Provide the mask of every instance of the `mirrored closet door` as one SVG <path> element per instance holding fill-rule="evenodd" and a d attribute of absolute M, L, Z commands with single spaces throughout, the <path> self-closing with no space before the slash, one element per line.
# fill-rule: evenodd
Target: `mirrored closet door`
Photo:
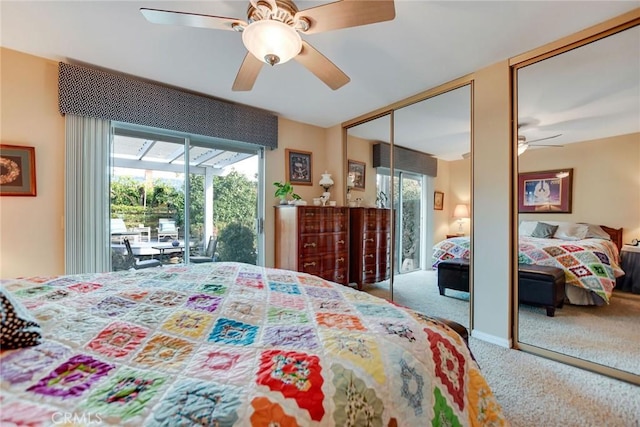
<path fill-rule="evenodd" d="M 625 283 L 624 268 L 633 268 L 623 262 L 631 249 L 623 245 L 640 235 L 640 63 L 640 28 L 637 24 L 539 61 L 534 59 L 516 66 L 517 107 L 518 179 L 517 183 L 519 262 L 517 339 L 522 348 L 640 384 L 640 341 L 636 329 L 640 318 L 640 294 L 632 292 L 632 283 Z M 530 264 L 538 264 L 537 271 L 530 272 Z"/>
<path fill-rule="evenodd" d="M 347 201 L 354 211 L 357 206 L 388 210 L 391 215 L 392 224 L 389 278 L 381 281 L 365 282 L 361 289 L 433 316 L 445 317 L 469 327 L 469 293 L 447 289 L 444 296 L 439 294 L 437 272 L 434 268 L 434 245 L 452 237 L 459 237 L 459 245 L 466 245 L 467 250 L 462 256 L 469 259 L 470 223 L 468 218 L 462 219 L 462 230 L 458 236 L 461 221 L 453 217 L 454 206 L 462 204 L 470 210 L 471 94 L 471 84 L 447 88 L 392 106 L 387 114 L 357 123 L 346 129 L 347 178 L 358 181 L 358 168 L 365 170 L 365 188 L 360 190 L 356 184 L 349 191 Z M 434 191 L 446 195 L 441 206 L 434 206 Z"/>

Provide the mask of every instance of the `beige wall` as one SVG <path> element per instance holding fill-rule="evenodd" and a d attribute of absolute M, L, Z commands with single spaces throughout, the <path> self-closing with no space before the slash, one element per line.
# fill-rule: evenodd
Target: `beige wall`
<path fill-rule="evenodd" d="M 465 204 L 471 210 L 471 163 L 470 159 L 464 159 L 450 162 L 450 185 L 449 192 L 450 194 L 449 203 L 450 213 L 448 222 L 449 230 L 449 234 L 456 234 L 459 228 L 459 224 L 457 219 L 452 216 L 456 205 L 461 204 Z M 470 219 L 468 220 L 463 220 L 463 230 L 465 235 L 470 235 Z"/>
<path fill-rule="evenodd" d="M 3 144 L 35 146 L 37 197 L 0 197 L 0 278 L 20 276 L 62 274 L 64 270 L 64 233 L 63 226 L 64 204 L 64 119 L 58 111 L 58 67 L 56 62 L 6 49 L 0 48 L 0 76 L 1 98 L 0 139 Z"/>
<path fill-rule="evenodd" d="M 552 170 L 573 168 L 573 183 L 572 214 L 520 214 L 519 219 L 581 222 L 585 222 L 610 226 L 616 228 L 623 227 L 623 240 L 628 243 L 634 238 L 640 238 L 640 134 L 636 133 L 616 137 L 596 140 L 575 144 L 570 144 L 562 148 L 529 149 L 518 158 L 520 172 Z"/>
<path fill-rule="evenodd" d="M 451 167 L 451 162 L 449 162 L 438 159 L 437 168 L 437 176 L 433 180 L 433 191 L 439 191 L 444 193 L 443 206 L 443 210 L 433 210 L 433 240 L 432 245 L 446 238 L 446 234 L 450 234 L 449 222 L 453 212 L 453 207 L 451 204 Z M 433 197 L 433 195 L 428 196 Z"/>
<path fill-rule="evenodd" d="M 511 223 L 511 201 L 512 163 L 510 118 L 511 114 L 510 71 L 508 61 L 503 61 L 478 71 L 474 73 L 473 134 L 474 138 L 473 147 L 472 201 L 473 207 L 472 218 L 473 226 L 472 255 L 473 295 L 473 320 L 472 334 L 477 337 L 504 346 L 511 346 L 511 282 L 512 266 Z"/>

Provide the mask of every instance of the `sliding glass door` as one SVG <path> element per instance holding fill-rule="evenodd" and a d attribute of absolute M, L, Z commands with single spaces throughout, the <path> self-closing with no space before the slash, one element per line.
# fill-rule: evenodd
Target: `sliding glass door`
<path fill-rule="evenodd" d="M 417 174 L 394 170 L 393 189 L 394 201 L 387 201 L 387 194 L 391 194 L 391 181 L 388 169 L 379 168 L 377 176 L 377 185 L 380 190 L 378 194 L 378 203 L 392 208 L 394 212 L 395 260 L 395 274 L 406 273 L 424 268 L 423 263 L 423 238 L 425 227 L 425 219 L 423 215 L 425 208 L 424 176 Z"/>
<path fill-rule="evenodd" d="M 127 125 L 115 125 L 113 133 L 111 156 L 110 216 L 111 223 L 112 270 L 131 268 L 132 256 L 139 259 L 158 259 L 164 263 L 188 263 L 191 256 L 206 256 L 218 261 L 235 261 L 256 264 L 260 262 L 260 247 L 262 240 L 259 236 L 262 215 L 259 177 L 261 176 L 262 151 L 254 146 L 209 138 L 188 136 L 150 129 L 141 129 Z M 130 250 L 125 246 L 124 238 L 129 241 Z"/>

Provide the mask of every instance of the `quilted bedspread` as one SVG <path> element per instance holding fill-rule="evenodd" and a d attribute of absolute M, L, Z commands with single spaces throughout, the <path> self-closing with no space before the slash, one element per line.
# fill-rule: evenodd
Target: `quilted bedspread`
<path fill-rule="evenodd" d="M 443 323 L 359 291 L 306 274 L 237 263 L 211 263 L 109 273 L 2 280 L 2 286 L 18 298 L 42 324 L 45 340 L 38 346 L 2 352 L 0 357 L 1 399 L 0 424 L 56 425 L 60 424 L 154 426 L 203 425 L 214 426 L 355 426 L 506 425 L 500 408 L 463 340 Z"/>
<path fill-rule="evenodd" d="M 545 239 L 526 236 L 519 236 L 519 263 L 544 265 L 562 268 L 565 272 L 566 284 L 592 291 L 608 303 L 616 283 L 616 278 L 624 274 L 620 266 L 619 252 L 613 242 L 601 239 L 586 239 L 575 241 L 568 241 L 557 239 Z M 432 265 L 435 269 L 442 260 L 456 258 L 469 259 L 469 237 L 457 237 L 444 240 L 436 244 L 433 249 Z"/>

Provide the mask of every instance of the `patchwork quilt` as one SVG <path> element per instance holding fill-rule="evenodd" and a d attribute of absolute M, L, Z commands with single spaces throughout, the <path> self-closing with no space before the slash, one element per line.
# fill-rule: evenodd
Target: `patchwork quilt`
<path fill-rule="evenodd" d="M 593 292 L 608 303 L 616 283 L 616 278 L 624 274 L 620 266 L 620 259 L 618 250 L 613 242 L 601 239 L 586 239 L 575 241 L 568 241 L 557 239 L 546 239 L 527 236 L 519 236 L 519 263 L 551 266 L 561 268 L 565 271 L 566 284 L 574 286 Z M 470 242 L 469 237 L 456 237 L 441 241 L 434 246 L 432 261 L 433 268 L 437 268 L 438 264 L 444 260 L 455 258 L 469 259 L 469 250 Z"/>
<path fill-rule="evenodd" d="M 229 426 L 349 426 L 507 425 L 499 406 L 463 340 L 447 326 L 424 315 L 358 291 L 307 274 L 238 263 L 211 263 L 108 273 L 3 280 L 1 285 L 21 301 L 43 327 L 43 344 L 0 353 L 1 404 L 0 421 L 1 425 L 68 425 L 169 426 L 186 425 Z"/>

